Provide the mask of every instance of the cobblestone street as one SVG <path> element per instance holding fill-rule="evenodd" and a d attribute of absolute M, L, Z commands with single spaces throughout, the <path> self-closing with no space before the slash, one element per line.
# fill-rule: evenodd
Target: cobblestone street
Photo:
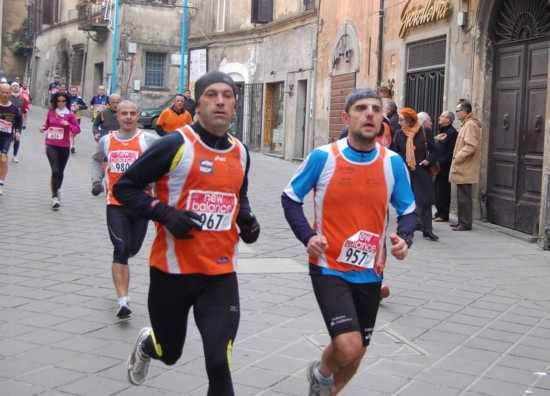
<path fill-rule="evenodd" d="M 207 382 L 201 339 L 192 319 L 182 357 L 174 367 L 153 361 L 143 386 L 131 386 L 126 377 L 125 364 L 140 328 L 150 325 L 147 312 L 148 256 L 154 232 L 152 222 L 142 251 L 130 261 L 132 318 L 124 321 L 116 319 L 116 295 L 111 277 L 112 246 L 106 229 L 104 196 L 92 197 L 89 162 L 95 145 L 89 117 L 82 120 L 83 132 L 76 138 L 76 153 L 69 160 L 62 189 L 62 207 L 53 212 L 49 187 L 50 170 L 44 150 L 44 136 L 38 132 L 47 111 L 33 106 L 23 135 L 18 164 L 10 163 L 0 207 L 0 395 L 125 395 L 207 395 Z M 472 232 L 453 233 L 447 223 L 434 223 L 434 233 L 440 236 L 439 242 L 426 241 L 418 232 L 406 261 L 388 260 L 384 280 L 393 294 L 382 302 L 373 339 L 358 373 L 341 395 L 453 396 L 458 395 L 550 395 L 550 378 L 539 373 L 550 373 L 550 254 L 535 245 L 476 222 Z M 320 355 L 329 338 L 311 288 L 304 246 L 294 237 L 283 216 L 279 197 L 298 165 L 258 153 L 251 153 L 249 201 L 263 229 L 258 243 L 241 246 L 239 265 L 241 320 L 232 358 L 236 395 L 307 395 L 305 369 L 310 360 Z M 311 198 L 305 209 L 311 214 Z"/>

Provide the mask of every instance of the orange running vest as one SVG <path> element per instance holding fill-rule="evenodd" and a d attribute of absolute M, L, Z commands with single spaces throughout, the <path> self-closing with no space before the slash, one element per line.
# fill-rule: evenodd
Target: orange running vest
<path fill-rule="evenodd" d="M 387 170 L 384 165 L 387 153 L 385 148 L 379 147 L 380 152 L 371 163 L 358 163 L 347 160 L 342 154 L 336 141 L 331 145 L 331 167 L 333 171 L 331 178 L 315 187 L 315 216 L 314 229 L 327 238 L 328 248 L 319 258 L 309 256 L 309 262 L 313 264 L 344 272 L 355 270 L 361 271 L 367 269 L 348 263 L 359 263 L 367 254 L 374 255 L 374 269 L 378 273 L 383 270 L 385 263 L 384 243 L 386 235 L 387 223 L 387 210 L 389 199 L 388 191 Z"/>
<path fill-rule="evenodd" d="M 105 173 L 106 189 L 106 204 L 113 205 L 122 206 L 112 194 L 112 189 L 114 185 L 122 175 L 137 158 L 147 149 L 147 145 L 145 141 L 145 132 L 141 129 L 131 140 L 120 140 L 116 138 L 115 133 L 110 133 L 105 137 L 104 150 L 108 166 Z"/>
<path fill-rule="evenodd" d="M 162 224 L 156 223 L 157 233 L 151 249 L 150 265 L 168 273 L 177 274 L 189 274 L 198 273 L 208 275 L 220 275 L 236 271 L 239 237 L 235 219 L 239 211 L 239 196 L 245 173 L 247 157 L 246 151 L 242 143 L 232 137 L 233 145 L 227 150 L 216 150 L 205 145 L 190 127 L 186 127 L 174 131 L 183 135 L 184 143 L 174 158 L 170 171 L 156 183 L 157 198 L 162 202 L 182 210 L 190 210 L 201 215 L 203 231 L 193 230 L 189 233 L 195 238 L 183 240 L 174 238 Z"/>
<path fill-rule="evenodd" d="M 381 145 L 387 149 L 389 149 L 392 143 L 392 140 L 390 128 L 384 121 L 383 123 L 384 131 L 382 135 L 376 137 L 376 141 Z"/>

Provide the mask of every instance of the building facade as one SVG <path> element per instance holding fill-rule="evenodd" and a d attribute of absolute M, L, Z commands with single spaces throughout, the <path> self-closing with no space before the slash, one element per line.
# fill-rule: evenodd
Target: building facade
<path fill-rule="evenodd" d="M 220 70 L 232 75 L 238 86 L 237 116 L 230 130 L 254 150 L 292 161 L 300 161 L 315 147 L 335 139 L 344 127 L 341 118 L 345 97 L 353 88 L 361 86 L 380 87 L 397 106 L 428 112 L 435 121 L 443 110 L 453 111 L 459 99 L 468 99 L 483 124 L 481 141 L 482 161 L 481 181 L 474 191 L 475 217 L 531 235 L 543 243 L 550 225 L 550 211 L 547 207 L 550 170 L 550 121 L 548 81 L 550 26 L 550 0 L 384 0 L 339 2 L 319 0 L 189 0 L 186 39 L 186 85 L 193 90 L 194 82 L 208 70 Z M 108 26 L 113 17 L 105 13 L 114 2 L 107 0 L 33 0 L 32 10 L 52 6 L 52 12 L 43 14 L 37 28 L 35 48 L 30 66 L 34 96 L 47 103 L 45 92 L 55 72 L 90 98 L 99 84 L 110 86 L 114 41 Z M 117 92 L 143 106 L 157 105 L 177 92 L 181 66 L 183 0 L 120 0 L 119 33 L 116 58 Z"/>
<path fill-rule="evenodd" d="M 23 1 L 14 1 L 0 0 L 0 76 L 5 78 L 9 81 L 13 81 L 16 76 L 23 80 L 25 73 L 26 58 L 32 54 L 32 43 L 28 41 L 31 34 L 27 35 L 27 10 Z M 17 30 L 17 34 L 13 33 Z"/>
<path fill-rule="evenodd" d="M 292 0 L 216 0 L 208 7 L 199 6 L 189 23 L 190 67 L 196 58 L 191 54 L 197 51 L 203 51 L 207 70 L 220 70 L 231 75 L 239 88 L 237 115 L 232 131 L 248 145 L 250 149 L 290 160 L 305 158 L 312 146 L 309 140 L 311 125 L 311 108 L 314 74 L 314 56 L 317 34 L 317 13 L 314 1 Z M 194 79 L 190 70 L 190 86 L 193 90 Z"/>
<path fill-rule="evenodd" d="M 36 29 L 35 49 L 30 66 L 31 88 L 35 102 L 45 106 L 49 106 L 48 86 L 57 73 L 68 86 L 77 86 L 80 95 L 89 101 L 95 95 L 99 84 L 107 87 L 107 93 L 111 91 L 112 81 L 114 41 L 113 27 L 115 15 L 114 1 L 104 0 L 63 0 L 32 0 L 37 22 Z M 181 36 L 183 8 L 171 0 L 123 0 L 119 2 L 116 65 L 116 92 L 144 107 L 157 105 L 169 99 L 177 92 L 181 65 Z M 170 23 L 151 23 L 151 21 L 170 21 Z"/>

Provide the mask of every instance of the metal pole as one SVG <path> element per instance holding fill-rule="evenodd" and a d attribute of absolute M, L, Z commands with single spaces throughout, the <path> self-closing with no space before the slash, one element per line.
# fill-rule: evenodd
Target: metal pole
<path fill-rule="evenodd" d="M 184 82 L 185 66 L 185 57 L 186 43 L 186 39 L 187 33 L 186 35 L 187 24 L 188 0 L 184 0 L 183 12 L 182 25 L 182 29 L 181 52 L 181 63 L 180 70 L 179 93 L 183 93 Z"/>
<path fill-rule="evenodd" d="M 383 38 L 384 16 L 384 0 L 380 0 L 379 21 L 378 47 L 378 51 L 377 82 L 376 81 L 377 86 L 384 81 L 382 80 L 383 54 Z"/>
<path fill-rule="evenodd" d="M 115 10 L 114 23 L 113 21 L 114 26 L 113 33 L 114 34 L 113 41 L 113 48 L 112 65 L 111 88 L 111 94 L 116 93 L 116 76 L 117 62 L 118 32 L 118 20 L 119 0 L 115 0 Z"/>
<path fill-rule="evenodd" d="M 310 153 L 314 150 L 315 146 L 315 130 L 316 108 L 316 96 L 317 80 L 318 58 L 318 49 L 320 20 L 321 2 L 323 0 L 320 0 L 318 5 L 317 14 L 318 15 L 316 27 L 316 32 L 315 51 L 313 61 L 313 68 L 312 85 L 311 98 L 310 103 L 312 107 L 311 110 L 311 118 L 309 127 L 310 131 Z"/>

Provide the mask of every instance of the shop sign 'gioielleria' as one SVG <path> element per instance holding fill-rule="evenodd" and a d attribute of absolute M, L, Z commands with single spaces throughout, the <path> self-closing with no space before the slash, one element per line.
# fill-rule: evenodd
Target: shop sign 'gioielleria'
<path fill-rule="evenodd" d="M 409 28 L 447 18 L 451 9 L 451 2 L 447 1 L 442 1 L 428 0 L 425 6 L 420 5 L 409 8 L 409 6 L 412 0 L 407 0 L 400 15 L 400 19 L 402 23 L 399 33 L 399 38 L 404 38 L 406 35 Z"/>

